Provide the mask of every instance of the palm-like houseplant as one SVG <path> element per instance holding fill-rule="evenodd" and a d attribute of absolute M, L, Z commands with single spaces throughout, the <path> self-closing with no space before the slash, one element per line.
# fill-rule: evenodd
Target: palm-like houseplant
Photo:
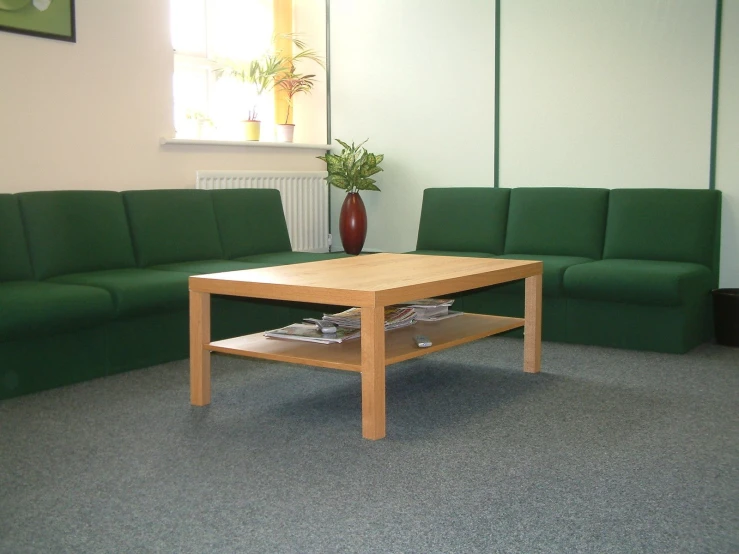
<path fill-rule="evenodd" d="M 283 71 L 283 58 L 274 52 L 268 52 L 259 58 L 248 62 L 227 59 L 218 61 L 218 66 L 214 71 L 216 78 L 231 77 L 244 84 L 254 84 L 256 96 L 255 102 L 249 110 L 246 121 L 245 119 L 247 140 L 259 140 L 260 123 L 258 109 L 259 98 L 274 87 L 276 77 Z"/>
<path fill-rule="evenodd" d="M 292 70 L 281 75 L 277 82 L 276 87 L 280 90 L 284 91 L 284 96 L 287 106 L 284 122 L 278 125 L 278 140 L 286 142 L 292 142 L 294 128 L 294 124 L 289 123 L 290 117 L 294 104 L 294 97 L 301 93 L 310 93 L 315 83 L 315 75 L 310 74 L 304 75 L 298 74 Z"/>
<path fill-rule="evenodd" d="M 310 94 L 316 82 L 316 74 L 302 74 L 297 71 L 297 65 L 307 59 L 315 62 L 325 71 L 324 59 L 314 50 L 310 49 L 297 35 L 287 35 L 298 50 L 297 54 L 283 57 L 283 66 L 285 70 L 275 78 L 275 88 L 283 92 L 285 101 L 287 105 L 284 122 L 278 125 L 278 132 L 282 133 L 282 141 L 291 142 L 294 126 L 290 122 L 290 117 L 294 109 L 294 97 L 301 93 Z"/>
<path fill-rule="evenodd" d="M 367 227 L 366 209 L 359 193 L 360 190 L 381 191 L 372 176 L 384 170 L 378 165 L 384 160 L 384 155 L 371 153 L 364 148 L 367 140 L 357 145 L 347 143 L 337 139 L 338 143 L 343 147 L 339 154 L 328 153 L 317 158 L 326 162 L 328 175 L 326 179 L 328 184 L 346 191 L 347 195 L 342 205 L 339 223 L 339 228 L 343 246 L 347 253 L 355 255 L 361 252 L 366 237 Z"/>

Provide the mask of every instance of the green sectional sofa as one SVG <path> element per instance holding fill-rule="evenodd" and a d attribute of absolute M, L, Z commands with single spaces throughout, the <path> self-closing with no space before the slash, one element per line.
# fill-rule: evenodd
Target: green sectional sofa
<path fill-rule="evenodd" d="M 188 279 L 190 275 L 295 263 L 336 257 L 344 254 L 292 252 L 279 192 L 275 190 L 180 190 L 110 191 L 44 191 L 0 195 L 0 399 L 188 357 Z M 324 307 L 214 296 L 212 303 L 213 338 L 222 338 L 280 326 L 321 312 Z"/>
<path fill-rule="evenodd" d="M 712 337 L 711 291 L 718 286 L 719 264 L 721 195 L 717 190 L 654 189 L 544 188 L 435 188 L 424 191 L 416 253 L 440 255 L 492 257 L 543 260 L 543 297 L 542 338 L 548 340 L 682 354 Z M 523 315 L 523 282 L 514 282 L 460 294 L 454 306 L 464 311 L 515 316 Z"/>
<path fill-rule="evenodd" d="M 213 190 L 176 189 L 129 191 L 43 191 L 0 195 L 0 399 L 7 398 L 188 357 L 188 279 L 190 275 L 288 264 L 345 256 L 339 253 L 293 253 L 278 190 Z M 425 254 L 543 260 L 543 339 L 678 353 L 685 352 L 712 336 L 710 291 L 718 285 L 721 193 L 709 190 L 544 188 L 441 188 L 425 190 L 416 251 Z M 212 297 L 212 335 L 216 339 L 277 327 L 331 309 L 326 306 L 216 296 Z M 517 316 L 523 313 L 523 282 L 516 282 L 459 294 L 456 307 L 465 311 Z"/>

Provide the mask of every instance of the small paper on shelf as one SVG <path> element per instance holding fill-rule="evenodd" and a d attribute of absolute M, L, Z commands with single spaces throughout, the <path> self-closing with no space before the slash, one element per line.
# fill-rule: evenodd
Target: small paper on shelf
<path fill-rule="evenodd" d="M 425 298 L 407 302 L 401 304 L 412 308 L 415 312 L 415 318 L 419 321 L 437 321 L 461 314 L 463 312 L 454 312 L 448 308 L 453 304 L 454 299 Z"/>
<path fill-rule="evenodd" d="M 398 304 L 408 306 L 415 308 L 425 308 L 445 306 L 448 307 L 452 305 L 455 299 L 431 298 L 425 298 L 406 302 L 405 301 Z"/>
<path fill-rule="evenodd" d="M 458 316 L 463 315 L 464 312 L 458 311 L 454 311 L 450 310 L 442 313 L 429 314 L 431 315 L 416 313 L 416 320 L 418 321 L 431 322 L 438 321 Z"/>
<path fill-rule="evenodd" d="M 411 325 L 415 322 L 415 312 L 413 308 L 409 307 L 387 306 L 384 311 L 385 331 Z M 324 314 L 323 319 L 331 322 L 340 327 L 355 329 L 361 328 L 361 308 L 354 307 L 335 314 Z"/>

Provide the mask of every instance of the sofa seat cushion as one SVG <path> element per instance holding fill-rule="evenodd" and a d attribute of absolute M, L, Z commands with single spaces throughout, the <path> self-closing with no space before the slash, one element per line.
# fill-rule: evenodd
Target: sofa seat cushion
<path fill-rule="evenodd" d="M 499 254 L 504 251 L 504 247 L 510 189 L 483 187 L 447 187 L 424 189 L 416 248 L 420 250 L 437 250 L 483 252 L 490 254 Z"/>
<path fill-rule="evenodd" d="M 18 193 L 18 197 L 35 275 L 38 280 L 69 274 L 136 267 L 135 258 L 123 201 L 120 193 L 109 191 L 60 190 Z"/>
<path fill-rule="evenodd" d="M 237 260 L 258 264 L 263 264 L 263 266 L 284 265 L 309 262 L 336 259 L 349 257 L 348 254 L 341 252 L 324 253 L 302 252 L 275 252 L 271 253 L 267 253 L 252 255 L 240 258 Z"/>
<path fill-rule="evenodd" d="M 675 306 L 687 303 L 697 296 L 708 294 L 712 288 L 713 276 L 710 270 L 703 265 L 684 262 L 673 262 L 642 260 L 612 259 L 573 266 L 565 271 L 564 282 L 565 292 L 569 297 L 583 299 L 647 305 Z"/>
<path fill-rule="evenodd" d="M 505 254 L 546 254 L 558 256 L 575 256 L 596 259 L 602 259 L 602 248 L 606 224 L 606 217 L 609 191 L 605 189 L 565 187 L 522 187 L 511 190 L 505 246 Z"/>
<path fill-rule="evenodd" d="M 196 275 L 253 269 L 264 267 L 268 267 L 275 264 L 263 263 L 254 263 L 235 260 L 205 260 L 201 261 L 183 262 L 153 266 L 149 269 L 156 270 L 182 272 L 191 275 Z"/>
<path fill-rule="evenodd" d="M 263 253 L 288 251 L 292 249 L 282 203 L 280 191 L 275 189 L 220 189 L 210 191 L 221 240 L 226 258 L 233 259 Z"/>
<path fill-rule="evenodd" d="M 702 189 L 618 189 L 610 192 L 603 259 L 629 259 L 683 262 L 701 264 L 712 268 L 718 277 L 718 250 L 720 233 L 721 191 Z"/>
<path fill-rule="evenodd" d="M 114 304 L 111 295 L 100 288 L 31 281 L 0 282 L 0 339 L 4 340 L 47 335 L 95 326 L 114 318 Z"/>
<path fill-rule="evenodd" d="M 139 266 L 143 267 L 189 261 L 224 259 L 223 251 L 210 192 L 205 190 L 171 189 L 169 190 L 148 190 L 126 191 L 122 193 L 130 226 L 130 230 Z"/>
<path fill-rule="evenodd" d="M 98 287 L 107 290 L 113 298 L 117 317 L 135 316 L 178 309 L 186 309 L 189 303 L 188 284 L 188 274 L 183 272 L 165 271 L 149 269 L 122 269 L 67 275 L 54 278 L 52 282 Z"/>
<path fill-rule="evenodd" d="M 10 194 L 0 194 L 0 281 L 14 281 L 32 279 L 32 271 L 17 197 Z"/>
<path fill-rule="evenodd" d="M 528 254 L 506 254 L 498 257 L 504 259 L 509 259 L 543 261 L 543 267 L 542 292 L 544 296 L 553 297 L 563 296 L 565 293 L 563 282 L 564 275 L 567 269 L 578 264 L 591 263 L 593 259 L 571 256 L 540 255 Z M 523 295 L 525 290 L 525 279 L 519 280 L 497 286 L 495 290 L 501 293 Z"/>
<path fill-rule="evenodd" d="M 406 253 L 410 254 L 427 255 L 448 256 L 469 257 L 492 258 L 498 257 L 492 254 L 481 252 L 455 251 L 441 250 L 415 250 Z"/>

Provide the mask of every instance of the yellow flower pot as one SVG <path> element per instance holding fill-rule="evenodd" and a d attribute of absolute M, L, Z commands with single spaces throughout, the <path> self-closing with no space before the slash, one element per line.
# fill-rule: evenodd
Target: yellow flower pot
<path fill-rule="evenodd" d="M 245 141 L 259 141 L 260 137 L 260 121 L 248 120 L 244 121 L 245 131 Z"/>

